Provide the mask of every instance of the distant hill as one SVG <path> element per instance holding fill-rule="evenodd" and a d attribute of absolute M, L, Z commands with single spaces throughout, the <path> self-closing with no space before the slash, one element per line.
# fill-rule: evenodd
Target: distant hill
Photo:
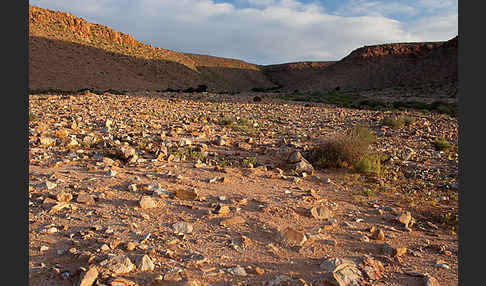
<path fill-rule="evenodd" d="M 437 88 L 443 88 L 442 93 L 453 94 L 457 91 L 457 46 L 458 36 L 450 40 L 443 42 L 400 43 L 366 46 L 355 50 L 341 60 L 334 62 L 310 62 L 294 63 L 266 66 L 262 67 L 266 75 L 274 82 L 282 86 L 283 90 L 292 91 L 296 90 L 303 91 L 330 91 L 338 87 L 357 90 L 364 89 L 380 89 L 394 87 L 405 87 L 412 88 L 423 87 L 425 92 L 436 92 Z M 432 90 L 426 88 L 432 86 Z"/>
<path fill-rule="evenodd" d="M 113 89 L 117 90 L 172 89 L 184 89 L 204 84 L 212 91 L 242 91 L 257 87 L 266 88 L 273 86 L 258 67 L 240 60 L 193 54 L 188 54 L 164 49 L 140 42 L 129 35 L 115 31 L 108 27 L 88 22 L 69 13 L 53 11 L 29 5 L 29 89 L 47 89 L 76 90 L 86 88 L 100 90 Z"/>

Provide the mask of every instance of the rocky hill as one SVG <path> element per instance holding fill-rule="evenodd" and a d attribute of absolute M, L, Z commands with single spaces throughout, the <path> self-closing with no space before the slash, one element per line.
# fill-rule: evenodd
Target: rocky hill
<path fill-rule="evenodd" d="M 457 46 L 458 36 L 445 42 L 401 43 L 366 46 L 355 50 L 338 62 L 312 62 L 299 65 L 295 63 L 267 66 L 263 68 L 269 78 L 287 90 L 312 91 L 332 90 L 336 87 L 354 89 L 379 89 L 395 87 L 407 87 L 411 89 L 418 89 L 424 93 L 431 93 L 438 92 L 442 95 L 455 95 L 457 88 Z"/>
<path fill-rule="evenodd" d="M 69 13 L 60 12 L 29 6 L 29 89 L 34 90 L 58 89 L 71 91 L 87 88 L 98 90 L 150 90 L 185 89 L 202 85 L 208 86 L 210 91 L 219 92 L 234 92 L 254 90 L 277 90 L 291 92 L 331 91 L 338 87 L 342 91 L 368 93 L 374 97 L 392 97 L 396 95 L 414 100 L 418 98 L 428 99 L 455 100 L 457 92 L 457 37 L 445 42 L 401 43 L 375 45 L 358 48 L 339 61 L 301 62 L 262 66 L 247 63 L 241 60 L 178 52 L 164 49 L 137 41 L 132 36 L 115 31 L 105 26 L 88 22 Z"/>
<path fill-rule="evenodd" d="M 255 87 L 273 87 L 272 83 L 264 76 L 259 67 L 239 60 L 177 52 L 160 48 L 135 40 L 132 36 L 115 31 L 108 27 L 92 23 L 68 13 L 53 11 L 29 5 L 29 89 L 50 89 L 73 90 L 88 88 L 99 90 L 113 89 L 117 90 L 174 89 L 183 89 L 204 84 L 214 91 L 236 91 L 249 90 Z"/>

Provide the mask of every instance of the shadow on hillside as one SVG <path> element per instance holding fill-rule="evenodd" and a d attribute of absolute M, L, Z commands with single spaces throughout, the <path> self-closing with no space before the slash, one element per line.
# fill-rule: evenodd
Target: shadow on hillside
<path fill-rule="evenodd" d="M 51 90 L 74 91 L 82 89 L 131 91 L 150 90 L 165 90 L 169 89 L 182 90 L 192 87 L 196 88 L 200 85 L 206 85 L 210 91 L 219 92 L 229 92 L 249 90 L 255 87 L 269 87 L 273 86 L 261 71 L 238 68 L 212 67 L 199 67 L 197 72 L 178 62 L 158 59 L 148 59 L 130 56 L 76 43 L 57 40 L 41 37 L 29 36 L 29 90 Z"/>

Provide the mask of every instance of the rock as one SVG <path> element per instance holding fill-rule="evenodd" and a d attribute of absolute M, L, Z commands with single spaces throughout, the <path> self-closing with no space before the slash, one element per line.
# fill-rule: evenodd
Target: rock
<path fill-rule="evenodd" d="M 76 200 L 79 203 L 88 204 L 94 204 L 95 202 L 94 198 L 90 195 L 85 193 L 80 193 L 82 194 L 79 194 Z"/>
<path fill-rule="evenodd" d="M 111 250 L 110 249 L 110 247 L 106 244 L 104 244 L 99 248 L 103 251 Z"/>
<path fill-rule="evenodd" d="M 383 241 L 385 240 L 385 235 L 383 231 L 384 230 L 378 229 L 374 231 L 372 235 L 372 238 L 376 240 Z"/>
<path fill-rule="evenodd" d="M 136 247 L 136 244 L 132 242 L 128 242 L 126 245 L 126 249 L 129 251 L 133 251 Z"/>
<path fill-rule="evenodd" d="M 402 247 L 394 247 L 391 245 L 387 243 L 382 244 L 382 248 L 383 254 L 388 255 L 393 257 L 397 257 L 401 256 L 406 253 L 407 249 L 408 248 Z"/>
<path fill-rule="evenodd" d="M 281 231 L 281 236 L 284 242 L 285 242 L 290 245 L 296 245 L 300 246 L 304 244 L 305 241 L 307 241 L 307 238 L 304 232 L 300 231 L 298 231 L 290 227 L 287 227 L 282 233 Z"/>
<path fill-rule="evenodd" d="M 69 147 L 74 147 L 79 146 L 79 142 L 74 138 L 70 138 L 69 141 L 66 146 Z"/>
<path fill-rule="evenodd" d="M 287 160 L 289 164 L 290 163 L 294 164 L 300 162 L 303 158 L 303 157 L 299 151 L 294 151 L 288 156 Z"/>
<path fill-rule="evenodd" d="M 333 272 L 328 272 L 320 282 L 325 284 L 316 284 L 319 285 L 325 285 L 348 286 L 359 286 L 363 285 L 363 280 L 361 272 L 355 265 L 341 264 L 335 268 Z"/>
<path fill-rule="evenodd" d="M 423 279 L 424 279 L 424 282 L 425 286 L 440 286 L 440 285 L 437 279 L 432 276 L 428 274 L 426 274 Z"/>
<path fill-rule="evenodd" d="M 117 171 L 113 169 L 109 169 L 107 172 L 107 175 L 111 177 L 115 177 L 118 173 Z"/>
<path fill-rule="evenodd" d="M 321 178 L 320 181 L 326 183 L 331 183 L 332 182 L 330 178 Z"/>
<path fill-rule="evenodd" d="M 71 207 L 71 204 L 63 202 L 60 202 L 55 205 L 50 208 L 49 213 L 54 213 L 63 209 Z"/>
<path fill-rule="evenodd" d="M 297 163 L 291 165 L 291 167 L 300 173 L 305 172 L 309 174 L 311 174 L 314 172 L 314 168 L 306 159 L 302 158 L 302 160 Z"/>
<path fill-rule="evenodd" d="M 110 158 L 106 157 L 103 157 L 102 161 L 104 165 L 108 167 L 109 166 L 111 166 L 115 165 L 115 161 Z"/>
<path fill-rule="evenodd" d="M 251 149 L 251 145 L 247 143 L 243 142 L 239 142 L 237 145 L 237 147 L 243 150 L 246 150 L 247 151 Z"/>
<path fill-rule="evenodd" d="M 213 211 L 213 213 L 218 214 L 226 214 L 230 213 L 230 211 L 229 206 L 220 204 L 217 204 L 217 205 Z"/>
<path fill-rule="evenodd" d="M 247 274 L 244 268 L 238 265 L 238 266 L 233 267 L 228 270 L 229 272 L 230 273 L 234 275 L 243 276 L 247 276 Z"/>
<path fill-rule="evenodd" d="M 184 283 L 183 286 L 202 286 L 202 284 L 199 280 L 195 279 L 193 280 L 189 280 Z"/>
<path fill-rule="evenodd" d="M 117 147 L 116 151 L 118 156 L 124 160 L 130 162 L 128 163 L 132 163 L 135 162 L 138 158 L 138 156 L 136 151 L 134 148 L 127 145 L 121 145 Z"/>
<path fill-rule="evenodd" d="M 55 227 L 51 227 L 45 230 L 45 232 L 49 234 L 57 233 L 58 231 L 59 230 Z"/>
<path fill-rule="evenodd" d="M 178 222 L 174 224 L 173 224 L 172 228 L 176 234 L 187 234 L 192 232 L 193 230 L 193 226 L 191 223 L 183 222 Z"/>
<path fill-rule="evenodd" d="M 257 266 L 254 270 L 257 275 L 263 275 L 265 272 L 265 270 Z"/>
<path fill-rule="evenodd" d="M 238 224 L 240 224 L 246 222 L 246 221 L 243 217 L 239 216 L 235 216 L 237 217 L 234 217 L 224 220 L 220 222 L 220 225 L 225 226 L 233 225 Z"/>
<path fill-rule="evenodd" d="M 366 255 L 361 258 L 361 262 L 359 266 L 359 267 L 364 275 L 370 280 L 377 280 L 382 278 L 385 271 L 385 269 L 383 265 L 380 261 L 374 259 L 370 256 Z"/>
<path fill-rule="evenodd" d="M 323 261 L 320 266 L 320 269 L 326 271 L 334 271 L 338 266 L 343 265 L 347 265 L 354 266 L 355 264 L 352 260 L 345 258 L 330 258 Z"/>
<path fill-rule="evenodd" d="M 48 250 L 50 248 L 48 246 L 42 245 L 39 250 L 41 251 L 39 252 L 43 252 Z"/>
<path fill-rule="evenodd" d="M 215 141 L 215 144 L 218 146 L 222 146 L 226 145 L 226 141 L 224 140 L 222 136 L 218 135 Z"/>
<path fill-rule="evenodd" d="M 145 255 L 141 257 L 137 263 L 137 266 L 138 270 L 143 271 L 152 271 L 155 269 L 155 265 L 154 264 L 148 255 Z"/>
<path fill-rule="evenodd" d="M 292 278 L 286 275 L 279 275 L 274 279 L 266 283 L 265 286 L 283 286 L 290 285 L 291 281 L 292 283 Z"/>
<path fill-rule="evenodd" d="M 412 217 L 410 212 L 402 212 L 397 216 L 397 220 L 402 223 L 405 227 L 406 228 L 408 228 L 411 221 L 412 221 Z"/>
<path fill-rule="evenodd" d="M 179 140 L 179 146 L 183 147 L 184 146 L 190 146 L 192 145 L 192 141 L 188 138 L 183 138 Z"/>
<path fill-rule="evenodd" d="M 166 198 L 171 196 L 170 192 L 165 189 L 161 187 L 159 183 L 153 183 L 155 184 L 150 184 L 146 185 L 146 190 L 151 191 L 155 194 L 162 198 Z"/>
<path fill-rule="evenodd" d="M 47 147 L 48 146 L 54 146 L 56 141 L 54 138 L 48 137 L 42 136 L 44 137 L 40 137 L 39 142 L 40 140 L 40 144 Z"/>
<path fill-rule="evenodd" d="M 45 183 L 48 190 L 51 190 L 55 188 L 56 186 L 57 188 L 57 184 L 47 180 L 46 179 Z"/>
<path fill-rule="evenodd" d="M 143 209 L 148 209 L 156 207 L 156 202 L 149 196 L 142 196 L 142 197 L 139 202 L 140 207 Z"/>
<path fill-rule="evenodd" d="M 137 185 L 135 184 L 131 184 L 128 186 L 128 190 L 132 192 L 136 192 L 137 190 Z"/>
<path fill-rule="evenodd" d="M 89 270 L 81 274 L 80 279 L 79 277 L 79 282 L 74 285 L 78 286 L 92 286 L 97 278 L 99 273 L 96 267 L 91 267 Z"/>
<path fill-rule="evenodd" d="M 199 196 L 198 191 L 196 188 L 191 188 L 193 189 L 180 189 L 176 190 L 176 192 L 175 196 L 180 199 L 185 200 L 197 200 Z"/>
<path fill-rule="evenodd" d="M 135 269 L 136 268 L 135 266 L 128 257 L 122 254 L 110 258 L 102 261 L 101 261 L 99 265 L 116 274 L 123 274 L 128 273 Z"/>
<path fill-rule="evenodd" d="M 312 216 L 313 217 L 317 219 L 330 219 L 332 216 L 332 211 L 328 208 L 324 206 L 318 206 L 320 207 L 315 207 L 311 208 L 310 212 Z"/>
<path fill-rule="evenodd" d="M 119 277 L 115 277 L 110 280 L 110 286 L 135 286 L 136 284 L 136 283 L 130 280 L 123 278 Z"/>
<path fill-rule="evenodd" d="M 72 194 L 65 192 L 61 192 L 56 195 L 56 198 L 59 203 L 60 202 L 67 202 L 71 201 L 73 197 Z"/>

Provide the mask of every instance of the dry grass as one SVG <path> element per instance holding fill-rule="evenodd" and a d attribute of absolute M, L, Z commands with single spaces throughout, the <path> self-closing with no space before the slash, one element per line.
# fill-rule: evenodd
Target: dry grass
<path fill-rule="evenodd" d="M 370 145 L 375 142 L 375 137 L 372 131 L 365 127 L 357 127 L 349 130 L 346 133 L 330 139 L 323 141 L 315 149 L 310 152 L 309 160 L 317 169 L 330 168 L 344 168 L 353 167 L 358 171 L 364 173 L 380 173 L 380 157 L 375 154 L 370 154 L 369 149 Z"/>

